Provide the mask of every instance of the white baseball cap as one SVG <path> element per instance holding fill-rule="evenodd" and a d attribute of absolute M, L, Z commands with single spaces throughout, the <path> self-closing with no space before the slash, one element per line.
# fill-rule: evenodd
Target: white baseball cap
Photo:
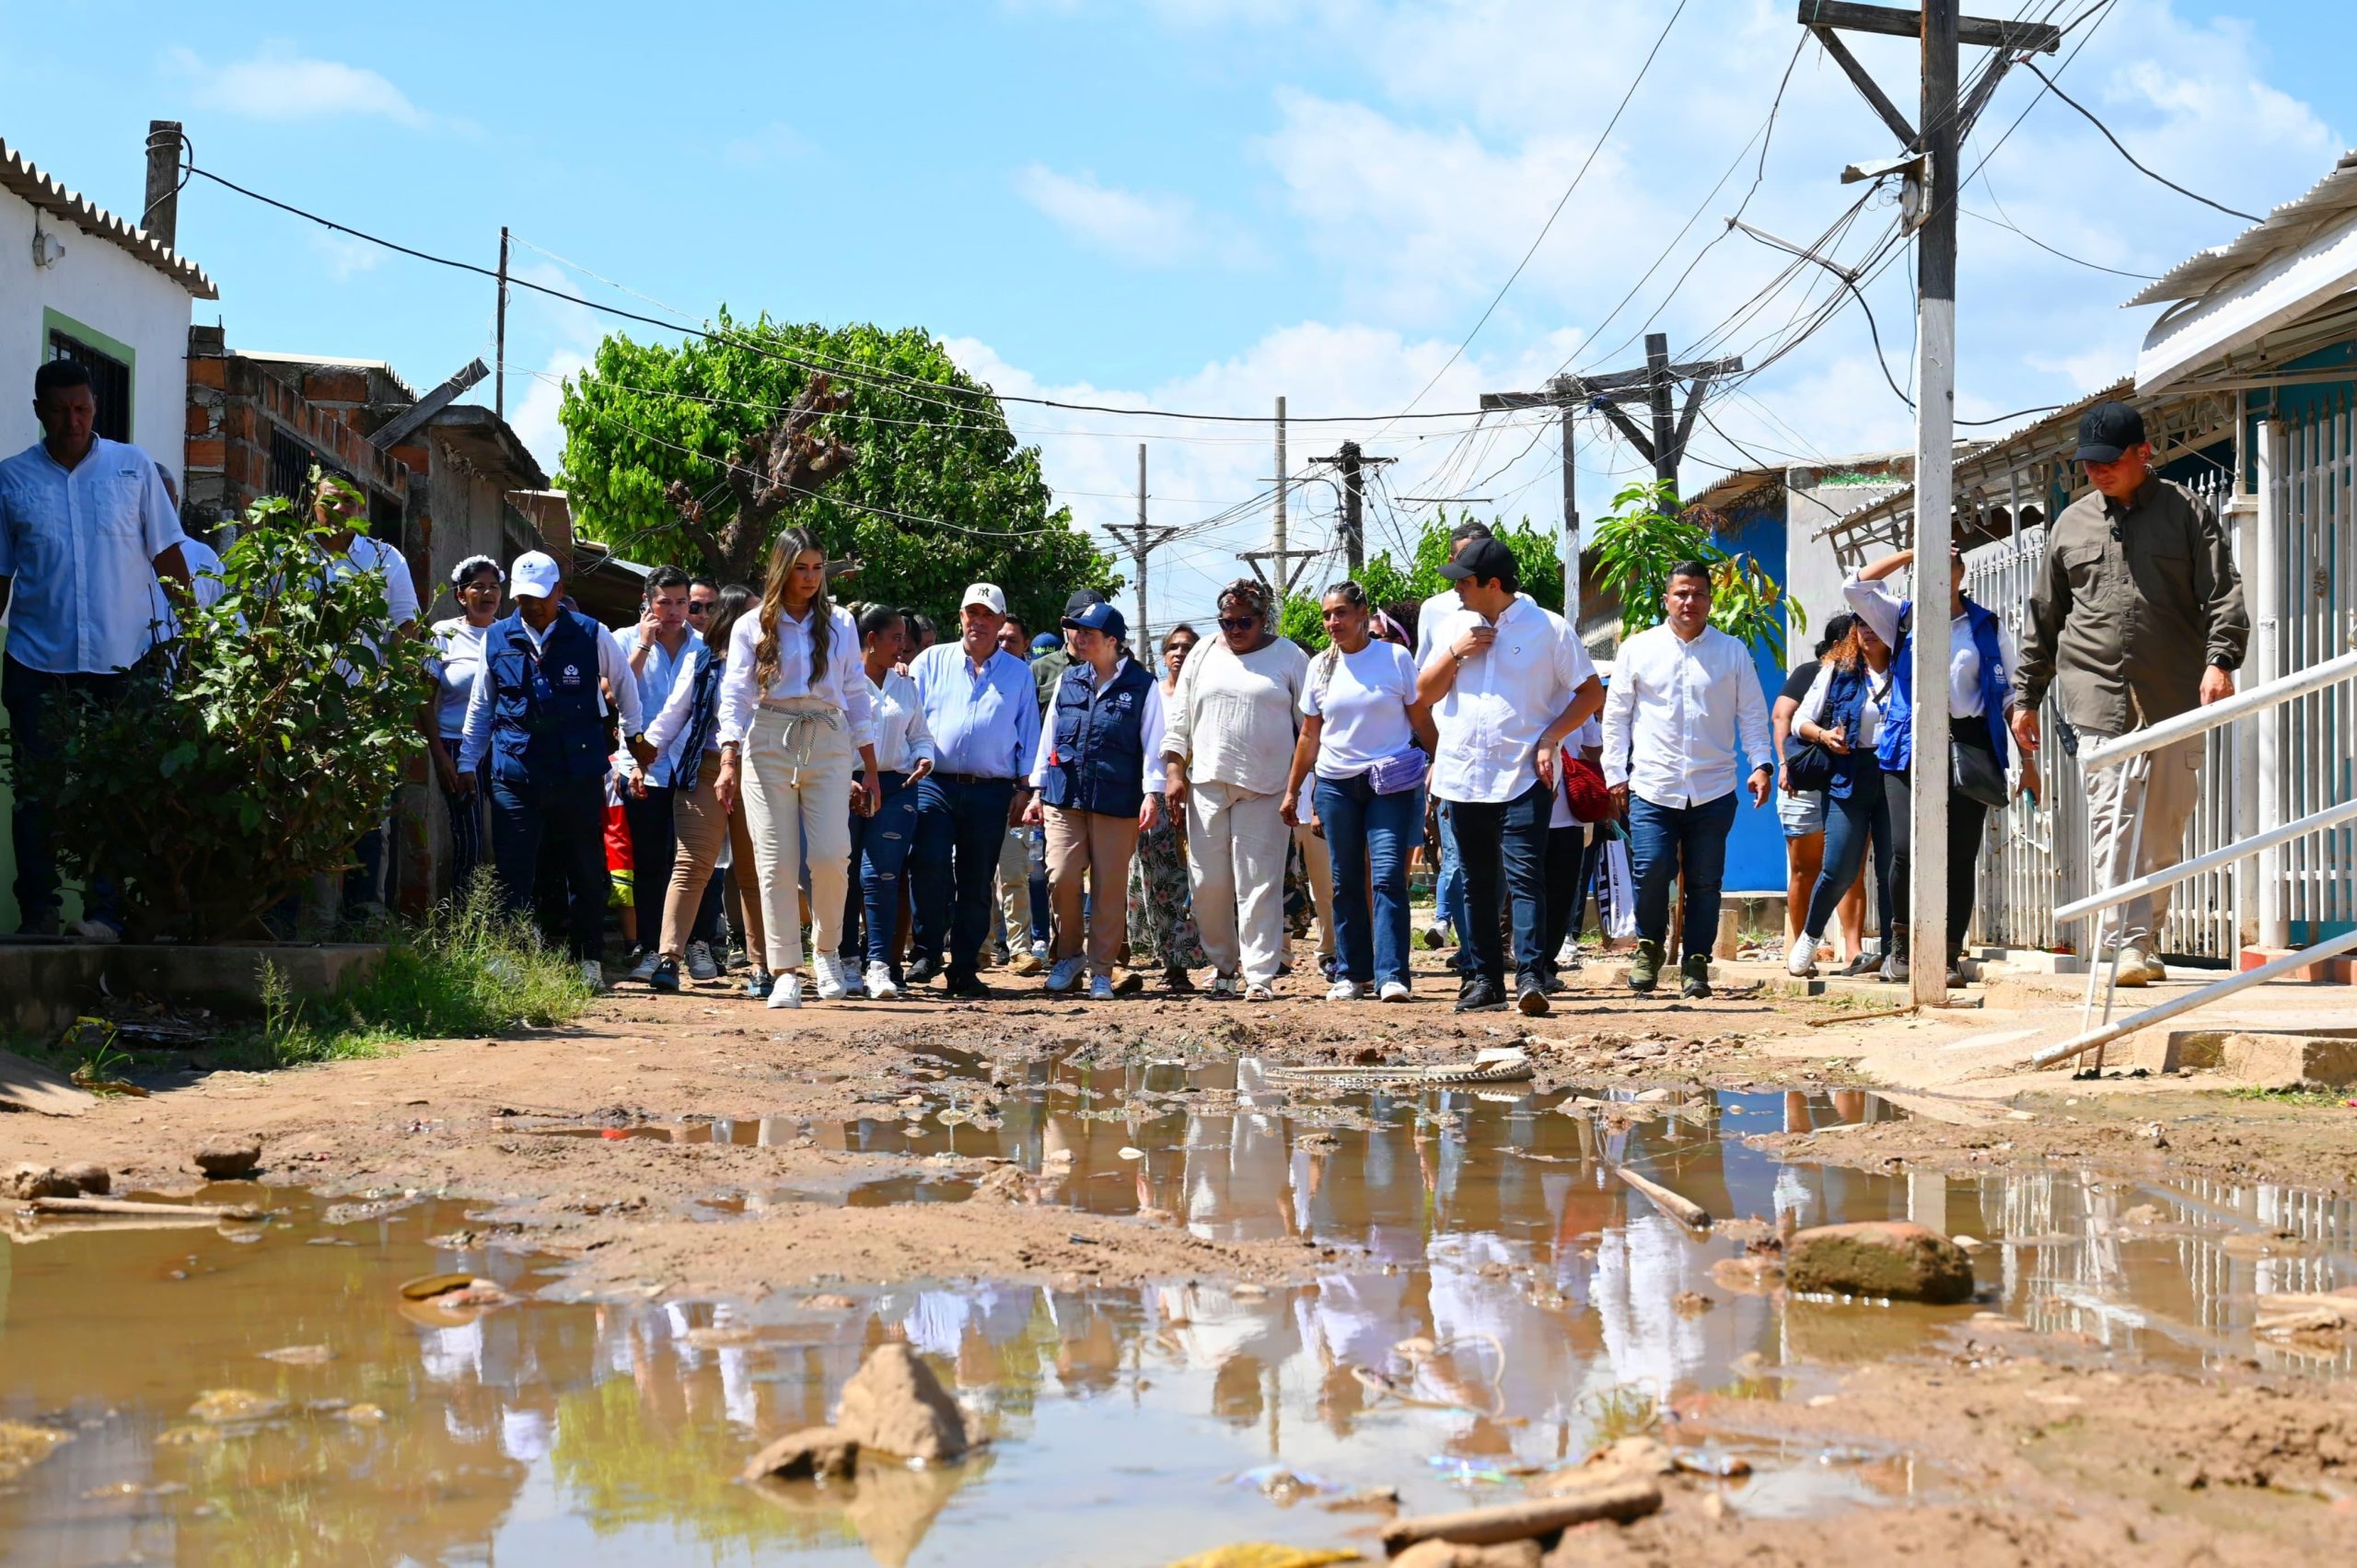
<path fill-rule="evenodd" d="M 975 583 L 968 587 L 960 603 L 960 608 L 980 605 L 1001 616 L 1006 613 L 1005 598 L 1001 588 L 991 583 Z"/>
<path fill-rule="evenodd" d="M 563 574 L 558 563 L 549 553 L 535 551 L 521 555 L 512 564 L 509 573 L 514 594 L 546 598 L 553 596 L 562 583 Z"/>

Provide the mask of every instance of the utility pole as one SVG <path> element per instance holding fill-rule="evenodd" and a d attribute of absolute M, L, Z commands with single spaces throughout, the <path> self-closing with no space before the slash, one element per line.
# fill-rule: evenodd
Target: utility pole
<path fill-rule="evenodd" d="M 1364 564 L 1363 469 L 1376 467 L 1396 462 L 1397 459 L 1366 457 L 1356 441 L 1342 441 L 1334 456 L 1314 459 L 1318 464 L 1336 467 L 1342 475 L 1342 536 L 1349 575 L 1356 579 Z"/>
<path fill-rule="evenodd" d="M 504 225 L 501 230 L 497 280 L 494 408 L 495 415 L 504 420 L 505 400 L 505 361 L 510 242 L 509 227 Z"/>
<path fill-rule="evenodd" d="M 1311 551 L 1294 552 L 1288 548 L 1288 507 L 1289 478 L 1286 439 L 1286 399 L 1281 395 L 1275 399 L 1275 444 L 1274 507 L 1271 547 L 1265 550 L 1242 552 L 1240 557 L 1271 588 L 1281 609 L 1283 598 L 1291 590 L 1296 576 L 1293 563 L 1297 558 L 1306 563 L 1321 552 Z M 1273 562 L 1273 570 L 1262 570 L 1262 562 Z"/>
<path fill-rule="evenodd" d="M 177 250 L 177 203 L 185 141 L 182 122 L 151 120 L 146 144 L 145 202 L 139 227 L 168 250 Z"/>
<path fill-rule="evenodd" d="M 1903 172 L 1913 202 L 1901 203 L 1917 224 L 1917 412 L 1911 663 L 1915 671 L 1911 747 L 1917 787 L 1910 791 L 1910 992 L 1918 1005 L 1945 1005 L 1948 951 L 1957 934 L 1948 931 L 1947 764 L 1952 739 L 1945 690 L 1951 641 L 1949 548 L 1954 536 L 1953 489 L 1957 186 L 1962 136 L 2018 52 L 2054 52 L 2061 35 L 2049 25 L 1960 17 L 1958 0 L 1926 0 L 1921 13 L 1875 6 L 1800 0 L 1798 15 L 1913 157 L 1896 165 L 1852 166 L 1844 180 Z M 1921 44 L 1920 132 L 1910 125 L 1840 41 L 1837 29 L 1917 37 Z M 1967 103 L 1958 104 L 1959 45 L 1968 41 L 2001 51 Z"/>
<path fill-rule="evenodd" d="M 1539 392 L 1482 393 L 1479 405 L 1484 412 L 1551 407 L 1561 410 L 1563 516 L 1561 552 L 1563 572 L 1565 619 L 1576 626 L 1581 598 L 1579 520 L 1575 495 L 1574 421 L 1577 412 L 1591 409 L 1603 414 L 1675 490 L 1678 471 L 1711 380 L 1743 369 L 1740 356 L 1677 364 L 1668 362 L 1666 334 L 1647 334 L 1647 366 L 1595 377 L 1557 376 Z M 1649 408 L 1651 430 L 1643 429 L 1619 403 L 1641 396 Z M 1673 416 L 1672 387 L 1680 379 L 1690 383 L 1684 408 Z"/>
<path fill-rule="evenodd" d="M 1133 539 L 1124 537 L 1123 529 L 1109 527 L 1108 531 L 1129 551 L 1135 567 L 1137 619 L 1133 631 L 1137 645 L 1144 648 L 1148 633 L 1147 559 L 1151 552 L 1174 537 L 1178 530 L 1175 528 L 1150 528 L 1148 525 L 1147 454 L 1145 443 L 1138 444 L 1138 474 L 1137 516 Z"/>

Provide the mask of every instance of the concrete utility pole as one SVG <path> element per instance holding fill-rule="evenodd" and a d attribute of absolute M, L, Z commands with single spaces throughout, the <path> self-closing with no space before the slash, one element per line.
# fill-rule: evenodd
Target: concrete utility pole
<path fill-rule="evenodd" d="M 1318 464 L 1336 467 L 1342 475 L 1342 536 L 1349 575 L 1356 579 L 1364 563 L 1363 470 L 1365 467 L 1377 467 L 1395 462 L 1396 459 L 1366 457 L 1356 441 L 1342 441 L 1334 456 L 1315 459 Z"/>
<path fill-rule="evenodd" d="M 1274 508 L 1271 547 L 1265 550 L 1242 552 L 1240 557 L 1272 590 L 1281 607 L 1295 580 L 1295 559 L 1307 562 L 1322 552 L 1311 551 L 1292 552 L 1288 545 L 1288 498 L 1290 482 L 1286 441 L 1286 399 L 1280 395 L 1275 401 L 1275 443 Z M 1271 570 L 1263 570 L 1262 562 L 1273 562 Z"/>
<path fill-rule="evenodd" d="M 1957 187 L 1962 136 L 2017 52 L 2054 52 L 2060 30 L 2041 24 L 1960 17 L 1958 0 L 1927 0 L 1921 13 L 1831 0 L 1800 0 L 1797 14 L 1914 157 L 1898 165 L 1845 170 L 1844 180 L 1901 171 L 1908 180 L 1917 230 L 1918 349 L 1912 639 L 1914 687 L 1910 840 L 1911 845 L 1910 992 L 1918 1005 L 1945 1005 L 1949 933 L 1946 909 L 1949 875 L 1947 767 L 1953 737 L 1945 694 L 1951 641 L 1949 546 L 1954 537 L 1953 486 Z M 1836 29 L 1916 37 L 1921 42 L 1920 133 L 1910 125 L 1840 41 Z M 1959 44 L 1967 41 L 2001 50 L 1967 102 L 1958 104 Z"/>
<path fill-rule="evenodd" d="M 1178 530 L 1175 528 L 1150 528 L 1148 525 L 1147 450 L 1144 443 L 1138 444 L 1138 474 L 1137 516 L 1133 538 L 1127 538 L 1120 528 L 1109 528 L 1108 531 L 1128 550 L 1135 566 L 1137 621 L 1132 629 L 1135 645 L 1143 649 L 1149 635 L 1147 577 L 1147 559 L 1153 550 L 1168 541 Z"/>
<path fill-rule="evenodd" d="M 1675 491 L 1678 468 L 1711 379 L 1742 370 L 1740 356 L 1678 364 L 1668 362 L 1666 334 L 1647 334 L 1648 363 L 1644 368 L 1594 377 L 1557 376 L 1539 392 L 1482 393 L 1479 406 L 1484 411 L 1555 407 L 1561 410 L 1563 513 L 1561 554 L 1563 573 L 1565 618 L 1576 626 L 1581 598 L 1580 540 L 1575 488 L 1574 419 L 1578 412 L 1592 409 L 1608 418 Z M 1650 411 L 1650 431 L 1641 427 L 1618 403 L 1641 393 Z M 1671 386 L 1679 379 L 1691 383 L 1683 411 L 1672 419 Z"/>
<path fill-rule="evenodd" d="M 508 273 L 510 245 L 509 227 L 504 225 L 501 229 L 497 283 L 495 341 L 495 363 L 494 413 L 504 421 L 505 395 L 505 354 L 508 295 Z"/>
<path fill-rule="evenodd" d="M 146 144 L 145 204 L 140 227 L 167 249 L 176 250 L 177 206 L 184 145 L 183 124 L 179 121 L 151 120 Z"/>

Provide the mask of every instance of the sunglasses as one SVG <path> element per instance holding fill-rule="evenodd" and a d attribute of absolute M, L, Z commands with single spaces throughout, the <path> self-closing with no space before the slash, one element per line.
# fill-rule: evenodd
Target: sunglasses
<path fill-rule="evenodd" d="M 706 614 L 711 608 L 710 603 L 696 603 L 692 602 L 687 607 L 686 613 L 692 616 Z"/>
<path fill-rule="evenodd" d="M 1259 616 L 1223 616 L 1218 618 L 1217 624 L 1223 631 L 1238 632 L 1248 630 L 1259 623 Z"/>

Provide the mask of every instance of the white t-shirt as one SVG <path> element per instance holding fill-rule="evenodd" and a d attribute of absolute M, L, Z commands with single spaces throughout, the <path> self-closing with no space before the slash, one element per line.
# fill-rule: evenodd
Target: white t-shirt
<path fill-rule="evenodd" d="M 459 740 L 462 735 L 468 703 L 483 666 L 488 627 L 475 627 L 462 616 L 434 622 L 432 631 L 437 652 L 434 664 L 438 691 L 437 719 L 441 738 L 447 743 Z"/>
<path fill-rule="evenodd" d="M 1372 639 L 1358 652 L 1343 656 L 1329 650 L 1313 657 L 1301 699 L 1302 714 L 1323 719 L 1315 770 L 1318 777 L 1340 780 L 1364 775 L 1382 759 L 1406 749 L 1414 740 L 1406 709 L 1415 701 L 1416 671 L 1409 651 L 1394 644 Z"/>

